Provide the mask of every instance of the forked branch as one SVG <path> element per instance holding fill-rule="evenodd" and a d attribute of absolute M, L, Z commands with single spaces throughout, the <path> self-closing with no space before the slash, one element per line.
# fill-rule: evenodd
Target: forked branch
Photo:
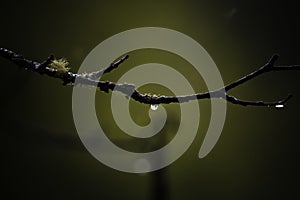
<path fill-rule="evenodd" d="M 98 87 L 100 91 L 109 92 L 109 90 L 118 91 L 135 100 L 141 103 L 148 104 L 158 104 L 181 103 L 193 100 L 216 98 L 221 98 L 231 103 L 244 106 L 271 106 L 279 108 L 284 106 L 284 104 L 293 96 L 290 94 L 283 99 L 271 102 L 261 101 L 253 101 L 241 100 L 227 93 L 230 90 L 262 74 L 273 71 L 290 70 L 300 70 L 300 65 L 276 66 L 274 65 L 279 56 L 274 54 L 267 63 L 255 71 L 217 90 L 194 94 L 178 96 L 151 95 L 140 93 L 133 84 L 118 83 L 107 81 L 98 81 L 102 74 L 108 73 L 119 67 L 119 65 L 125 61 L 129 56 L 127 55 L 109 65 L 109 66 L 101 70 L 95 72 L 78 74 L 70 72 L 67 67 L 68 63 L 63 59 L 56 60 L 53 55 L 49 56 L 46 60 L 41 63 L 27 59 L 20 55 L 14 52 L 4 48 L 0 48 L 0 55 L 22 68 L 31 70 L 40 74 L 45 74 L 51 77 L 63 80 L 63 85 L 70 85 L 74 86 L 80 84 Z"/>

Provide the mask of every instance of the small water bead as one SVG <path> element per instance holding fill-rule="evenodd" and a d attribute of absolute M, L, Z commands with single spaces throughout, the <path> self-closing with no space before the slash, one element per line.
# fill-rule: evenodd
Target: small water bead
<path fill-rule="evenodd" d="M 154 111 L 158 109 L 158 104 L 154 104 L 153 106 L 152 103 L 150 107 L 151 109 L 152 110 Z"/>
<path fill-rule="evenodd" d="M 281 109 L 279 108 L 284 108 L 284 105 L 280 104 L 276 105 L 275 104 L 275 108 Z"/>

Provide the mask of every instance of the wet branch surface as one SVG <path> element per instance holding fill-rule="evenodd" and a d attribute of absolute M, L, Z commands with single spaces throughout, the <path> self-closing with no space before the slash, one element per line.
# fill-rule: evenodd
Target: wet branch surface
<path fill-rule="evenodd" d="M 216 90 L 201 93 L 178 96 L 167 96 L 161 95 L 159 96 L 139 93 L 134 84 L 118 83 L 107 81 L 99 81 L 99 79 L 103 74 L 112 72 L 113 70 L 118 68 L 129 56 L 127 55 L 112 63 L 107 67 L 101 70 L 89 73 L 83 73 L 79 74 L 73 73 L 67 70 L 61 70 L 51 67 L 51 64 L 57 61 L 53 55 L 50 55 L 44 62 L 37 62 L 23 57 L 23 56 L 16 53 L 5 48 L 0 48 L 0 56 L 9 60 L 20 67 L 26 69 L 55 78 L 62 80 L 64 85 L 72 85 L 70 86 L 83 85 L 94 86 L 107 93 L 110 91 L 118 91 L 135 100 L 141 103 L 148 104 L 159 104 L 182 103 L 194 100 L 217 98 L 221 98 L 231 103 L 244 106 L 263 106 L 283 107 L 285 103 L 292 97 L 291 93 L 284 98 L 276 101 L 269 102 L 258 100 L 260 101 L 253 101 L 241 100 L 234 96 L 228 94 L 228 91 L 245 83 L 264 73 L 276 71 L 300 70 L 300 65 L 275 66 L 275 61 L 280 57 L 277 55 L 273 55 L 267 63 L 251 73 L 223 87 Z"/>

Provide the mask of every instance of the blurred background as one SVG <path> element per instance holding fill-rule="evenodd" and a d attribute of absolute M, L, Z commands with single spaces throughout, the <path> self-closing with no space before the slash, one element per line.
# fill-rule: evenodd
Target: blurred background
<path fill-rule="evenodd" d="M 192 145 L 185 154 L 169 166 L 156 172 L 144 174 L 132 174 L 120 172 L 103 165 L 88 152 L 81 142 L 74 126 L 72 114 L 72 88 L 62 86 L 60 81 L 23 70 L 0 57 L 2 75 L 0 80 L 1 94 L 1 195 L 7 195 L 12 199 L 163 199 L 252 199 L 256 198 L 275 199 L 297 199 L 299 184 L 299 163 L 298 128 L 300 93 L 298 86 L 300 72 L 276 72 L 263 75 L 229 92 L 241 98 L 251 100 L 277 100 L 290 93 L 294 95 L 284 109 L 278 110 L 272 108 L 254 107 L 245 107 L 228 104 L 227 117 L 221 137 L 211 153 L 203 159 L 198 159 L 198 152 L 208 127 L 210 116 L 210 100 L 199 101 L 201 116 L 198 133 Z M 209 53 L 217 65 L 225 83 L 235 80 L 251 72 L 261 66 L 275 53 L 279 54 L 280 58 L 277 64 L 300 64 L 300 58 L 298 49 L 300 44 L 297 1 L 286 1 L 279 3 L 272 1 L 136 1 L 54 1 L 11 1 L 1 2 L 0 13 L 1 19 L 0 46 L 13 50 L 33 60 L 42 61 L 51 53 L 68 59 L 75 73 L 85 57 L 94 47 L 107 38 L 122 31 L 134 28 L 152 26 L 173 29 L 191 37 L 202 45 Z M 121 147 L 136 152 L 144 152 L 162 147 L 171 140 L 178 127 L 180 118 L 179 105 L 171 105 L 165 106 L 168 112 L 166 127 L 156 136 L 147 140 L 138 140 L 130 138 L 119 130 L 112 118 L 109 105 L 111 94 L 98 92 L 96 96 L 96 105 L 99 121 L 114 142 Z M 185 75 L 197 92 L 206 91 L 206 87 L 200 75 L 195 74 L 189 63 L 175 55 L 163 51 L 147 49 L 130 52 L 130 59 L 117 70 L 102 79 L 115 81 L 130 69 L 143 63 L 156 62 L 171 66 Z M 147 125 L 149 106 L 130 101 L 131 117 L 140 125 Z M 141 87 L 140 91 L 172 95 L 171 91 L 162 86 L 153 84 Z"/>

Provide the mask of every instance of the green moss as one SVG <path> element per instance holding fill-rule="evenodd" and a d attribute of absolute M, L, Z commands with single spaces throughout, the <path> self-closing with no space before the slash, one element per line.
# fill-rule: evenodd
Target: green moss
<path fill-rule="evenodd" d="M 68 67 L 69 63 L 65 58 L 59 58 L 61 59 L 56 59 L 52 61 L 52 62 L 49 66 L 49 68 L 55 70 L 59 72 L 64 73 L 68 72 L 71 69 Z"/>

